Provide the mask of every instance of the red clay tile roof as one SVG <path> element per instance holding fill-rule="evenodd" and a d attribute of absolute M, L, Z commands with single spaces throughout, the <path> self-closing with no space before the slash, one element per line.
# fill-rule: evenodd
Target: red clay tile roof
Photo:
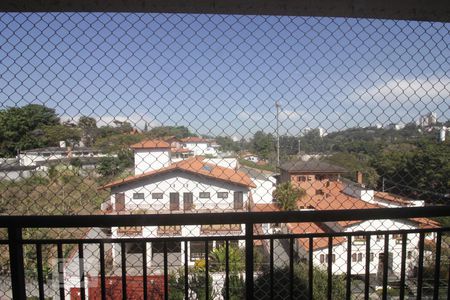
<path fill-rule="evenodd" d="M 385 192 L 375 192 L 374 196 L 377 198 L 402 205 L 410 205 L 413 200 L 408 198 L 393 194 Z"/>
<path fill-rule="evenodd" d="M 129 147 L 132 149 L 143 149 L 166 148 L 170 148 L 170 144 L 165 141 L 161 140 L 145 140 L 138 143 L 134 144 Z"/>
<path fill-rule="evenodd" d="M 257 187 L 247 175 L 242 172 L 212 164 L 203 162 L 203 158 L 197 156 L 178 162 L 157 170 L 146 172 L 142 174 L 132 176 L 112 182 L 100 187 L 100 189 L 104 189 L 129 183 L 134 182 L 160 174 L 166 173 L 177 170 L 204 176 L 210 178 L 252 188 Z"/>

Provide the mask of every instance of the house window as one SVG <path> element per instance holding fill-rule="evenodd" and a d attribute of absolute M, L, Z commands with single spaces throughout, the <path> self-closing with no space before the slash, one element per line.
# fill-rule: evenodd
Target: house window
<path fill-rule="evenodd" d="M 332 254 L 331 259 L 333 264 L 334 262 L 335 264 L 335 254 Z M 328 253 L 326 256 L 327 263 L 329 258 L 329 257 Z"/>
<path fill-rule="evenodd" d="M 324 195 L 324 193 L 322 189 L 318 189 L 320 190 L 316 190 L 316 195 Z"/>
<path fill-rule="evenodd" d="M 144 193 L 133 193 L 133 199 L 144 199 Z"/>
<path fill-rule="evenodd" d="M 372 262 L 374 259 L 374 253 L 371 252 L 370 255 L 370 261 Z"/>
<path fill-rule="evenodd" d="M 169 241 L 170 242 L 166 242 L 167 253 L 180 253 L 181 251 L 181 242 Z M 153 242 L 152 245 L 152 255 L 156 253 L 164 253 L 164 242 Z"/>
<path fill-rule="evenodd" d="M 358 255 L 358 257 L 357 261 L 360 262 L 362 261 L 362 257 L 363 257 L 362 253 L 358 253 L 357 257 Z"/>
<path fill-rule="evenodd" d="M 408 259 L 412 259 L 412 251 L 408 251 L 407 253 L 407 257 Z"/>
<path fill-rule="evenodd" d="M 384 239 L 384 235 L 377 235 L 377 240 L 383 240 Z"/>
<path fill-rule="evenodd" d="M 306 176 L 298 176 L 297 179 L 298 182 L 306 182 Z"/>
<path fill-rule="evenodd" d="M 365 236 L 361 235 L 356 235 L 358 236 L 354 236 L 354 242 L 359 243 L 365 243 Z"/>
<path fill-rule="evenodd" d="M 393 234 L 392 237 L 393 239 L 400 240 L 402 239 L 402 235 L 400 234 Z"/>
<path fill-rule="evenodd" d="M 357 255 L 358 254 L 354 253 L 352 255 L 352 262 L 356 262 L 357 260 Z"/>
<path fill-rule="evenodd" d="M 192 261 L 200 259 L 203 259 L 205 255 L 205 242 L 203 241 L 191 241 L 190 244 L 190 260 Z M 208 250 L 212 250 L 213 248 L 213 243 L 214 242 L 210 241 L 208 243 Z"/>
<path fill-rule="evenodd" d="M 163 193 L 152 193 L 152 199 L 163 199 Z"/>
<path fill-rule="evenodd" d="M 322 265 L 325 261 L 325 256 L 326 255 L 322 254 L 320 256 L 320 262 Z"/>
<path fill-rule="evenodd" d="M 179 194 L 180 193 L 170 193 L 170 210 L 178 210 L 180 209 Z"/>
<path fill-rule="evenodd" d="M 191 192 L 187 193 L 183 193 L 183 207 L 185 211 L 188 211 L 193 209 L 193 193 L 189 193 Z"/>
<path fill-rule="evenodd" d="M 243 207 L 243 192 L 234 192 L 234 209 L 242 209 Z"/>
<path fill-rule="evenodd" d="M 144 244 L 142 243 L 126 243 L 125 245 L 125 249 L 127 254 L 142 254 L 144 251 Z"/>
<path fill-rule="evenodd" d="M 224 199 L 228 198 L 228 192 L 218 192 L 217 195 L 218 198 Z"/>
<path fill-rule="evenodd" d="M 199 198 L 210 198 L 210 193 L 208 192 L 200 192 L 199 194 Z"/>
<path fill-rule="evenodd" d="M 125 209 L 125 194 L 123 193 L 119 193 L 115 195 L 115 207 L 116 211 L 124 211 Z"/>

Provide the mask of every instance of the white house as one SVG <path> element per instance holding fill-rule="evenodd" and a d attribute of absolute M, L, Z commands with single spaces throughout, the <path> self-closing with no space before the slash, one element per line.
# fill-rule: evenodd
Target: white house
<path fill-rule="evenodd" d="M 203 212 L 218 213 L 230 211 L 247 211 L 251 192 L 256 186 L 249 176 L 241 171 L 225 167 L 201 157 L 196 156 L 175 162 L 171 162 L 170 145 L 164 141 L 152 140 L 136 144 L 131 147 L 135 152 L 135 175 L 106 184 L 102 189 L 111 189 L 111 197 L 110 202 L 114 213 L 120 214 L 133 213 L 181 214 L 187 212 Z M 144 237 L 221 235 L 229 233 L 238 234 L 243 234 L 245 229 L 243 225 L 186 226 L 152 226 L 136 228 L 124 228 L 118 227 L 112 228 L 112 237 Z M 151 266 L 159 267 L 162 262 L 162 246 L 157 243 L 150 243 L 147 250 L 148 260 Z M 181 256 L 184 251 L 184 243 L 174 243 L 168 247 L 170 254 L 169 260 L 173 266 L 179 265 L 182 260 Z M 204 243 L 190 242 L 188 252 L 192 264 L 204 251 Z M 143 252 L 138 246 L 130 244 L 126 250 L 127 254 L 135 255 Z M 115 258 L 120 253 L 120 249 L 115 245 L 113 251 Z"/>
<path fill-rule="evenodd" d="M 346 170 L 320 161 L 312 161 L 304 162 L 300 161 L 281 165 L 281 182 L 288 181 L 306 190 L 306 196 L 297 200 L 297 205 L 300 210 L 329 210 L 372 209 L 387 207 L 398 207 L 423 206 L 424 202 L 414 200 L 384 192 L 379 192 L 366 188 L 362 183 L 362 173 L 357 173 L 357 183 L 342 179 L 340 175 Z M 423 228 L 435 228 L 440 226 L 438 222 L 425 218 L 414 218 L 416 219 L 392 220 L 394 219 L 341 222 L 313 223 L 309 222 L 301 223 L 291 223 L 280 226 L 276 224 L 262 224 L 259 234 L 271 234 L 275 229 L 287 233 L 302 234 L 309 233 L 377 231 L 388 230 L 403 230 Z M 369 267 L 370 275 L 379 279 L 382 274 L 384 259 L 384 235 L 375 235 L 370 238 Z M 352 275 L 364 275 L 366 270 L 366 241 L 364 236 L 355 236 L 351 242 L 351 269 Z M 332 241 L 332 269 L 334 274 L 343 274 L 347 272 L 347 239 L 343 237 L 334 237 Z M 389 235 L 388 268 L 390 277 L 400 276 L 402 235 Z M 326 268 L 328 264 L 328 237 L 313 239 L 313 262 L 315 266 Z M 412 274 L 417 263 L 419 236 L 418 234 L 408 234 L 406 246 L 406 264 L 408 274 Z M 304 238 L 296 240 L 295 249 L 300 259 L 308 259 L 310 247 L 308 239 Z M 277 205 L 261 204 L 255 204 L 251 209 L 255 211 L 278 211 Z M 432 242 L 435 238 L 434 234 L 425 235 L 425 242 Z"/>
<path fill-rule="evenodd" d="M 211 156 L 215 157 L 218 156 L 217 148 L 216 146 L 212 147 L 212 143 L 210 140 L 199 137 L 188 137 L 181 139 L 181 140 L 183 147 L 193 151 L 195 156 L 202 155 Z"/>

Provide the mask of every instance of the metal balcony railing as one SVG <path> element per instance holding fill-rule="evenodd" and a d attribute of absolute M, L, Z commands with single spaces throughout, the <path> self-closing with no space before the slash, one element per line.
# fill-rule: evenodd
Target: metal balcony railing
<path fill-rule="evenodd" d="M 337 211 L 303 211 L 268 213 L 235 213 L 170 215 L 50 216 L 0 217 L 0 227 L 8 229 L 8 238 L 0 241 L 1 245 L 9 247 L 9 259 L 13 299 L 28 299 L 27 283 L 30 266 L 23 261 L 32 258 L 31 272 L 36 274 L 38 299 L 48 299 L 46 286 L 48 280 L 43 269 L 43 248 L 56 247 L 56 263 L 52 267 L 56 270 L 52 279 L 58 286 L 54 297 L 63 299 L 123 299 L 174 299 L 174 293 L 181 293 L 186 300 L 206 294 L 216 299 L 231 299 L 231 294 L 236 295 L 235 279 L 230 279 L 238 273 L 242 281 L 242 299 L 317 299 L 319 291 L 313 277 L 323 273 L 326 280 L 321 283 L 325 291 L 325 299 L 336 299 L 335 289 L 342 285 L 342 299 L 350 299 L 355 293 L 356 279 L 363 283 L 359 293 L 362 299 L 372 298 L 375 286 L 379 288 L 380 299 L 388 299 L 388 293 L 395 288 L 399 299 L 407 299 L 411 296 L 417 299 L 441 299 L 450 295 L 448 284 L 449 278 L 441 272 L 449 268 L 448 234 L 450 229 L 442 227 L 421 229 L 312 233 L 278 233 L 270 235 L 261 234 L 255 229 L 257 224 L 305 222 L 321 222 L 417 218 L 450 216 L 450 207 L 434 207 L 387 209 L 372 209 Z M 224 234 L 218 235 L 115 238 L 110 237 L 92 238 L 47 239 L 25 238 L 22 233 L 31 228 L 122 228 L 126 226 L 165 226 L 214 225 L 218 224 L 242 224 L 245 234 Z M 203 243 L 203 255 L 197 256 L 204 263 L 192 265 L 188 248 L 191 242 Z M 86 272 L 92 262 L 87 261 L 87 246 L 98 248 L 98 255 L 89 254 L 98 260 L 98 272 Z M 236 259 L 230 247 L 242 249 L 242 269 L 235 269 Z M 211 284 L 218 273 L 223 277 L 221 295 L 217 296 L 217 288 Z M 214 257 L 214 248 L 220 244 L 225 250 L 224 262 Z M 419 239 L 416 253 L 407 250 L 410 238 L 415 236 Z M 373 251 L 380 243 L 378 269 L 373 272 L 374 258 Z M 337 239 L 344 239 L 345 253 L 335 253 Z M 313 245 L 319 240 L 326 241 L 320 258 Z M 76 284 L 69 278 L 70 266 L 76 266 L 75 270 Z M 256 247 L 262 250 L 263 259 L 257 263 L 256 256 Z M 109 262 L 110 248 L 118 252 L 113 262 Z M 200 273 L 200 284 L 194 287 L 193 276 Z M 24 255 L 24 250 L 31 248 L 35 249 L 35 255 Z M 396 255 L 400 255 L 400 265 L 390 263 Z M 401 253 L 391 253 L 389 248 L 398 246 Z M 306 246 L 303 252 L 298 246 L 299 241 Z M 275 245 L 283 250 L 285 256 L 275 249 Z M 343 262 L 338 271 L 335 264 L 339 261 Z M 299 268 L 304 271 L 304 278 L 298 273 Z M 353 243 L 364 238 L 364 244 Z M 281 269 L 286 278 L 279 278 Z M 136 261 L 130 263 L 132 255 Z M 303 287 L 299 288 L 299 282 L 303 282 Z M 67 251 L 67 246 L 71 246 L 71 251 Z M 266 281 L 263 286 L 261 277 Z"/>

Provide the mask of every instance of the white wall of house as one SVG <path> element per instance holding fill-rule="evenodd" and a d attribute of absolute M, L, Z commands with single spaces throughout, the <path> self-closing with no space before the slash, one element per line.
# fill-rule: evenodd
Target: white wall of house
<path fill-rule="evenodd" d="M 210 146 L 210 143 L 206 142 L 198 142 L 194 143 L 190 142 L 186 142 L 185 144 L 184 142 L 184 147 L 194 152 L 194 155 L 208 155 L 217 156 L 217 152 L 215 148 Z"/>
<path fill-rule="evenodd" d="M 161 174 L 135 182 L 112 188 L 111 203 L 115 203 L 115 193 L 124 193 L 125 197 L 125 210 L 129 211 L 142 209 L 154 212 L 169 212 L 170 206 L 169 198 L 171 193 L 179 193 L 180 211 L 178 212 L 183 212 L 183 193 L 193 192 L 193 202 L 195 210 L 217 210 L 221 211 L 233 209 L 234 191 L 243 192 L 243 199 L 245 208 L 248 200 L 248 188 L 241 186 L 180 171 L 172 171 L 172 172 Z M 163 199 L 152 199 L 152 193 L 163 193 Z M 227 192 L 229 196 L 225 199 L 219 198 L 217 192 Z M 200 198 L 200 192 L 206 192 L 210 193 L 210 198 Z M 138 193 L 144 193 L 144 199 L 134 199 L 133 196 Z"/>
<path fill-rule="evenodd" d="M 236 158 L 206 158 L 203 160 L 205 163 L 209 163 L 217 165 L 223 167 L 232 169 L 236 169 L 238 165 L 238 162 Z"/>
<path fill-rule="evenodd" d="M 264 179 L 251 178 L 254 183 L 255 183 L 256 187 L 256 188 L 251 189 L 253 203 L 258 204 L 268 204 L 272 203 L 273 198 L 272 195 L 276 187 L 276 179 L 272 176 L 268 176 L 266 177 L 268 178 Z"/>
<path fill-rule="evenodd" d="M 51 160 L 67 158 L 67 154 L 63 152 L 56 152 L 34 153 L 35 152 L 28 153 L 27 152 L 19 154 L 20 165 L 25 166 L 35 166 L 36 162 L 47 161 Z"/>
<path fill-rule="evenodd" d="M 159 148 L 161 149 L 135 149 L 134 151 L 135 175 L 138 175 L 147 172 L 155 170 L 168 166 L 171 162 L 169 149 L 165 149 Z"/>
<path fill-rule="evenodd" d="M 346 228 L 345 232 L 365 231 L 386 230 L 400 230 L 417 229 L 417 226 L 412 222 L 407 221 L 385 220 L 368 220 Z M 366 247 L 366 243 L 364 239 L 356 239 L 353 236 L 351 250 L 352 254 L 356 254 L 356 261 L 351 261 L 352 271 L 352 275 L 361 275 L 365 274 Z M 384 253 L 384 235 L 376 236 L 371 236 L 370 245 L 370 252 L 373 258 L 370 262 L 370 274 L 376 275 L 377 273 L 382 272 L 382 265 L 380 262 L 380 254 Z M 389 255 L 392 260 L 392 271 L 397 277 L 400 273 L 402 244 L 400 235 L 397 239 L 394 235 L 389 235 Z M 335 261 L 332 266 L 333 274 L 345 274 L 347 266 L 347 240 L 341 244 L 333 246 L 332 252 L 335 256 Z M 406 260 L 407 272 L 411 271 L 413 265 L 418 255 L 419 234 L 408 234 L 407 246 L 407 257 L 410 253 L 410 258 Z M 313 260 L 313 264 L 320 267 L 327 268 L 327 263 L 326 256 L 328 253 L 328 248 L 323 249 L 314 250 Z M 321 261 L 321 256 L 325 260 Z"/>

